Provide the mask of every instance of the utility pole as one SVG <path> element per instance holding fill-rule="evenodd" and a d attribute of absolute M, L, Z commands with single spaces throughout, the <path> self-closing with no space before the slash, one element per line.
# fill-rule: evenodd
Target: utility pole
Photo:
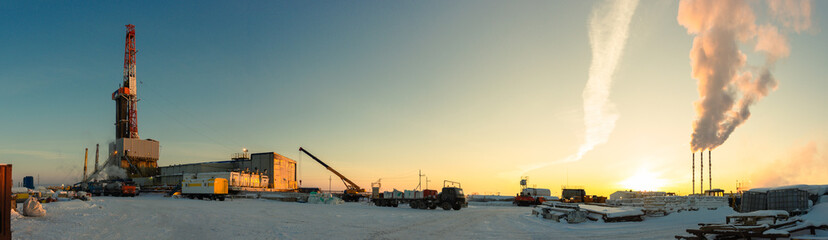
<path fill-rule="evenodd" d="M 430 182 L 430 181 L 426 175 L 426 189 L 428 189 L 428 182 Z"/>
<path fill-rule="evenodd" d="M 418 180 L 419 182 L 417 186 L 414 190 L 418 190 L 416 189 L 422 190 L 421 185 L 422 187 L 422 177 L 424 176 L 426 176 L 421 173 L 421 170 L 418 170 L 419 174 L 418 172 Z"/>
<path fill-rule="evenodd" d="M 332 193 L 331 184 L 332 179 L 330 175 L 329 176 L 329 193 Z"/>

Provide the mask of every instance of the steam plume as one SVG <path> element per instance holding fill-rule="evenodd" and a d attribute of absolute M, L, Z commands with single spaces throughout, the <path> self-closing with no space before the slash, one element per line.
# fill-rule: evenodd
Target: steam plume
<path fill-rule="evenodd" d="M 726 1 L 704 0 L 686 0 L 680 2 L 677 21 L 687 29 L 689 34 L 696 34 L 690 54 L 693 77 L 698 80 L 698 90 L 700 99 L 694 103 L 697 117 L 693 124 L 691 147 L 693 151 L 713 149 L 724 143 L 736 128 L 751 116 L 750 107 L 777 88 L 778 82 L 770 71 L 777 60 L 789 56 L 790 50 L 787 39 L 776 26 L 769 24 L 757 26 L 755 15 L 749 4 L 741 0 Z M 798 4 L 772 0 L 769 9 L 774 16 L 785 25 L 795 27 L 797 32 L 806 29 L 810 24 L 810 3 Z M 748 42 L 755 39 L 754 51 L 764 54 L 765 64 L 757 68 L 746 68 L 747 56 L 739 50 L 739 44 Z M 790 5 L 804 7 L 786 7 Z"/>

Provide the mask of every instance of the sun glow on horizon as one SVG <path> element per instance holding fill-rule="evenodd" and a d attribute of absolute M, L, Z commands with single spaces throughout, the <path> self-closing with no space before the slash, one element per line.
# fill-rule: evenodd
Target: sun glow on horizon
<path fill-rule="evenodd" d="M 640 168 L 636 173 L 623 181 L 617 183 L 627 189 L 635 190 L 640 191 L 656 191 L 661 190 L 668 184 L 667 180 L 660 178 L 661 174 L 650 171 L 644 168 Z"/>

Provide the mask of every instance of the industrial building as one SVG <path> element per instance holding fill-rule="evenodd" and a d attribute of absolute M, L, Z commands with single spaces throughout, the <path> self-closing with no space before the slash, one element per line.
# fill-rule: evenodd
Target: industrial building
<path fill-rule="evenodd" d="M 245 154 L 239 155 L 228 161 L 221 161 L 197 163 L 175 165 L 160 167 L 160 174 L 157 178 L 155 184 L 172 186 L 180 184 L 185 174 L 192 174 L 214 172 L 241 172 L 256 173 L 262 176 L 266 176 L 269 180 L 267 188 L 278 190 L 293 190 L 297 189 L 296 161 L 274 152 L 265 152 L 263 153 Z"/>

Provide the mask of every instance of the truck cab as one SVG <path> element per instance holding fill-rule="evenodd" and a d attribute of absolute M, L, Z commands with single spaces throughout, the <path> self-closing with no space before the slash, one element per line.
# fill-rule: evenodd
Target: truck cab
<path fill-rule="evenodd" d="M 465 198 L 462 188 L 456 187 L 444 187 L 441 192 L 437 197 L 439 201 L 440 206 L 445 210 L 451 210 L 449 209 L 459 210 L 463 207 L 467 207 L 468 205 Z"/>

